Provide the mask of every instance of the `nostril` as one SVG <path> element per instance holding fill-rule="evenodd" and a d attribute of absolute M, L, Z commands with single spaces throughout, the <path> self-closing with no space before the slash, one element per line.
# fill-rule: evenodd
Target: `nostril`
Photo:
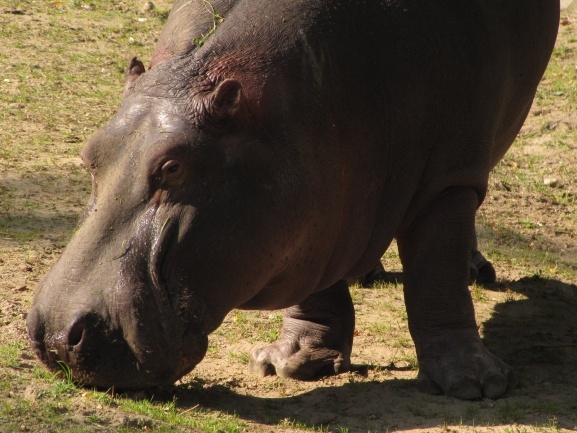
<path fill-rule="evenodd" d="M 68 334 L 68 344 L 71 346 L 77 346 L 82 341 L 86 327 L 85 317 L 82 317 L 77 320 L 74 323 L 71 327 Z"/>

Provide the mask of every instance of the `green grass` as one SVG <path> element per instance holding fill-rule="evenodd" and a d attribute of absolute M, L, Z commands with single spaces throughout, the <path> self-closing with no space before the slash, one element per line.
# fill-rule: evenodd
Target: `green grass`
<path fill-rule="evenodd" d="M 261 342 L 270 343 L 276 341 L 279 337 L 282 324 L 282 312 L 272 311 L 262 312 L 258 311 L 233 310 L 225 321 L 225 324 L 215 331 L 216 335 L 225 337 L 226 341 L 233 342 L 242 339 L 246 339 L 251 342 Z"/>
<path fill-rule="evenodd" d="M 184 409 L 180 408 L 175 398 L 169 402 L 156 402 L 153 400 L 141 399 L 143 400 L 119 398 L 112 400 L 115 404 L 124 409 L 138 415 L 144 415 L 152 420 L 159 421 L 163 423 L 176 431 L 180 427 L 186 427 L 200 429 L 205 432 L 212 433 L 224 432 L 229 433 L 236 433 L 245 431 L 248 425 L 233 415 L 215 412 L 208 412 L 200 408 L 192 407 Z"/>
<path fill-rule="evenodd" d="M 521 404 L 508 403 L 508 400 L 497 406 L 498 408 L 497 414 L 499 421 L 503 422 L 512 423 L 518 423 L 523 420 L 525 411 Z"/>
<path fill-rule="evenodd" d="M 301 430 L 317 432 L 323 432 L 321 433 L 329 432 L 328 426 L 322 426 L 324 425 L 316 426 L 312 426 L 297 420 L 288 418 L 284 418 L 279 424 L 280 427 L 287 427 Z"/>
<path fill-rule="evenodd" d="M 191 407 L 179 403 L 176 397 L 169 401 L 156 400 L 152 398 L 145 399 L 128 396 L 111 396 L 107 393 L 86 390 L 77 386 L 69 375 L 48 373 L 43 369 L 36 373 L 42 380 L 41 384 L 24 396 L 18 395 L 9 395 L 10 399 L 0 402 L 0 431 L 5 432 L 18 431 L 35 428 L 46 428 L 61 432 L 91 431 L 94 426 L 114 426 L 112 431 L 141 431 L 146 428 L 162 432 L 199 431 L 210 433 L 217 432 L 235 433 L 248 431 L 248 424 L 233 414 L 217 411 L 208 411 L 196 405 Z M 19 349 L 10 346 L 0 348 L 0 360 L 16 366 L 15 361 Z M 77 412 L 78 403 L 84 406 L 96 408 L 85 410 L 77 422 L 70 422 L 70 414 Z M 97 407 L 105 407 L 111 410 L 96 412 Z M 125 414 L 121 416 L 122 422 L 118 426 L 118 412 Z M 0 385 L 6 384 L 0 375 Z M 1 389 L 13 389 L 3 385 Z"/>
<path fill-rule="evenodd" d="M 6 345 L 0 346 L 0 365 L 10 368 L 18 368 L 20 364 L 20 352 L 24 347 L 24 343 L 20 342 L 11 342 Z"/>

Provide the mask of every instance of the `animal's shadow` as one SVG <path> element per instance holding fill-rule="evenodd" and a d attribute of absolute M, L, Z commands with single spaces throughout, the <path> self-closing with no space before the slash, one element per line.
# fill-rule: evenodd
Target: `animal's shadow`
<path fill-rule="evenodd" d="M 511 282 L 494 284 L 489 290 L 504 290 L 508 293 L 506 302 L 497 304 L 491 318 L 483 324 L 485 345 L 495 354 L 517 369 L 520 381 L 518 392 L 524 392 L 531 389 L 538 394 L 547 395 L 546 387 L 555 386 L 559 392 L 566 387 L 572 388 L 575 405 L 577 402 L 577 285 L 540 277 L 536 275 Z"/>
<path fill-rule="evenodd" d="M 506 291 L 507 301 L 496 306 L 491 318 L 483 324 L 485 345 L 494 353 L 517 370 L 520 384 L 502 399 L 494 401 L 461 402 L 451 398 L 421 394 L 417 390 L 414 380 L 386 380 L 380 383 L 364 381 L 354 382 L 335 387 L 325 387 L 320 382 L 318 388 L 300 395 L 286 398 L 264 398 L 253 395 L 241 395 L 222 385 L 205 386 L 199 381 L 174 387 L 171 397 L 176 395 L 180 410 L 187 410 L 198 406 L 237 415 L 242 419 L 270 425 L 285 424 L 312 427 L 329 426 L 329 431 L 365 432 L 369 431 L 406 430 L 417 428 L 431 428 L 450 423 L 475 426 L 485 423 L 490 425 L 509 424 L 550 425 L 553 419 L 557 428 L 575 429 L 577 425 L 577 286 L 559 281 L 528 276 L 518 281 L 498 283 L 486 289 L 487 296 L 491 296 L 491 291 Z"/>

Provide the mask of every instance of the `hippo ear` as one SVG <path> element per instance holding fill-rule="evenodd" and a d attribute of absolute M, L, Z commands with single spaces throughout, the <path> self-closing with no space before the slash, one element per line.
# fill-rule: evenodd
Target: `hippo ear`
<path fill-rule="evenodd" d="M 242 85 L 237 80 L 231 79 L 226 79 L 219 84 L 210 96 L 209 109 L 212 115 L 221 120 L 234 116 L 238 112 L 241 105 L 242 97 Z"/>
<path fill-rule="evenodd" d="M 145 68 L 142 62 L 137 59 L 137 57 L 133 57 L 131 60 L 127 69 L 125 72 L 125 83 L 123 93 L 123 97 L 132 91 L 135 82 L 138 77 L 145 72 Z"/>

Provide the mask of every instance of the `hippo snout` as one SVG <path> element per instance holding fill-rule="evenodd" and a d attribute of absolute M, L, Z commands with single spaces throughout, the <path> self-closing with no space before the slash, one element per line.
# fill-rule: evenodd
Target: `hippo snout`
<path fill-rule="evenodd" d="M 60 323 L 54 318 L 35 307 L 29 313 L 27 319 L 28 334 L 32 347 L 42 362 L 52 371 L 68 370 L 72 375 L 72 379 L 80 383 L 100 387 L 106 387 L 117 383 L 122 387 L 129 387 L 134 378 L 135 374 L 131 374 L 129 370 L 137 370 L 136 361 L 127 344 L 120 333 L 109 328 L 104 318 L 93 312 L 79 312 L 72 319 L 64 320 Z M 124 377 L 121 383 L 117 382 L 118 377 Z"/>
<path fill-rule="evenodd" d="M 139 389 L 149 387 L 170 385 L 192 369 L 203 358 L 207 345 L 206 338 L 202 338 L 183 353 L 177 350 L 168 350 L 160 340 L 139 341 L 139 344 L 130 343 L 121 328 L 116 328 L 110 319 L 93 311 L 77 313 L 68 319 L 58 318 L 58 312 L 45 312 L 36 305 L 29 313 L 27 319 L 28 336 L 32 347 L 39 359 L 53 372 L 65 371 L 77 383 L 104 389 L 114 387 L 118 390 Z"/>
<path fill-rule="evenodd" d="M 33 308 L 28 315 L 27 320 L 28 335 L 32 347 L 38 356 L 51 370 L 58 371 L 67 366 L 75 375 L 74 379 L 86 383 L 95 384 L 93 378 L 95 371 L 89 364 L 96 361 L 107 353 L 119 363 L 124 364 L 130 356 L 126 343 L 120 338 L 108 339 L 115 333 L 107 328 L 104 318 L 100 317 L 94 312 L 84 312 L 76 314 L 72 320 L 65 321 L 65 325 L 58 327 L 46 320 L 46 315 L 38 308 Z"/>

